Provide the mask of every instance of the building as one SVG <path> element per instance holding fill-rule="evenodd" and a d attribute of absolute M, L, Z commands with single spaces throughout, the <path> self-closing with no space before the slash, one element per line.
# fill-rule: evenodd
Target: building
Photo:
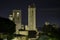
<path fill-rule="evenodd" d="M 51 23 L 47 21 L 46 20 L 45 25 L 49 25 Z"/>
<path fill-rule="evenodd" d="M 12 39 L 15 40 L 15 39 L 18 40 L 36 40 L 37 38 L 37 32 L 38 32 L 36 28 L 36 8 L 34 4 L 33 5 L 29 5 L 28 8 L 28 25 L 22 25 L 21 22 L 22 22 L 21 17 L 22 19 L 21 14 L 21 10 L 13 10 L 12 16 L 11 14 L 9 17 L 9 19 L 15 22 L 16 26 L 16 34 L 20 34 L 25 36 L 19 36 L 19 37 Z M 17 39 L 17 38 L 18 38 L 19 39 Z"/>
<path fill-rule="evenodd" d="M 29 29 L 28 25 L 25 25 L 25 30 L 29 30 Z"/>
<path fill-rule="evenodd" d="M 21 17 L 22 19 L 21 14 L 21 10 L 13 10 L 12 14 L 10 16 L 9 14 L 9 19 L 13 21 L 16 25 L 16 33 L 17 35 L 20 28 L 21 30 Z"/>
<path fill-rule="evenodd" d="M 15 34 L 14 38 L 11 40 L 27 40 L 28 39 L 26 35 L 16 34 L 18 35 Z"/>
<path fill-rule="evenodd" d="M 36 30 L 36 8 L 34 4 L 33 5 L 29 5 L 28 8 L 28 24 L 29 30 Z"/>
<path fill-rule="evenodd" d="M 9 15 L 9 20 L 13 21 L 13 15 Z"/>

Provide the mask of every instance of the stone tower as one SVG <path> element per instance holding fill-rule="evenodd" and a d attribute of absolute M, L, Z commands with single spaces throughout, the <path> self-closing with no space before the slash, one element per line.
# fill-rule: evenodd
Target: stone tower
<path fill-rule="evenodd" d="M 34 4 L 33 5 L 29 5 L 28 8 L 28 24 L 29 30 L 36 30 L 36 8 Z"/>
<path fill-rule="evenodd" d="M 16 25 L 16 34 L 18 34 L 19 30 L 20 28 L 21 30 L 21 10 L 13 10 L 12 16 L 11 14 L 9 17 L 9 19 L 13 21 Z"/>

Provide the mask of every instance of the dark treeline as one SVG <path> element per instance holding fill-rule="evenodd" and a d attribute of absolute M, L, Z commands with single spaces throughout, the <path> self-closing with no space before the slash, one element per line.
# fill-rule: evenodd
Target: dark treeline
<path fill-rule="evenodd" d="M 60 28 L 57 28 L 57 26 L 53 27 L 55 25 L 48 24 L 50 25 L 44 25 L 42 28 L 43 34 L 44 34 L 52 38 L 57 38 L 57 40 L 59 40 L 60 38 Z"/>
<path fill-rule="evenodd" d="M 4 33 L 3 34 L 7 33 L 8 34 L 16 32 L 15 31 L 15 23 L 11 21 L 8 19 L 0 17 L 0 33 Z"/>

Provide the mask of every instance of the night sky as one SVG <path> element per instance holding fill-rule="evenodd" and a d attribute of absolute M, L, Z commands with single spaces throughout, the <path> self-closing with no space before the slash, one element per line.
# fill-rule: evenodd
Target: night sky
<path fill-rule="evenodd" d="M 0 16 L 6 18 L 8 18 L 9 15 L 12 10 L 17 9 L 21 9 L 22 13 L 22 22 L 25 26 L 27 23 L 27 11 L 28 5 L 30 5 L 34 3 L 35 3 L 37 11 L 36 15 L 37 13 L 37 20 L 36 18 L 37 22 L 37 27 L 41 27 L 44 23 L 46 21 L 48 21 L 52 23 L 56 23 L 56 24 L 60 25 L 60 1 L 56 0 L 0 0 Z"/>

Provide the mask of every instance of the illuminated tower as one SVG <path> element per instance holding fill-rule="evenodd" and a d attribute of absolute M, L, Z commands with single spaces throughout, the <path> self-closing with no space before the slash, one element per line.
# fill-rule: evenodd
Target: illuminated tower
<path fill-rule="evenodd" d="M 34 4 L 30 6 L 29 4 L 28 9 L 28 24 L 29 30 L 36 30 L 36 8 Z"/>
<path fill-rule="evenodd" d="M 13 21 L 15 22 L 16 26 L 16 32 L 18 35 L 19 29 L 21 29 L 21 10 L 13 10 Z"/>

